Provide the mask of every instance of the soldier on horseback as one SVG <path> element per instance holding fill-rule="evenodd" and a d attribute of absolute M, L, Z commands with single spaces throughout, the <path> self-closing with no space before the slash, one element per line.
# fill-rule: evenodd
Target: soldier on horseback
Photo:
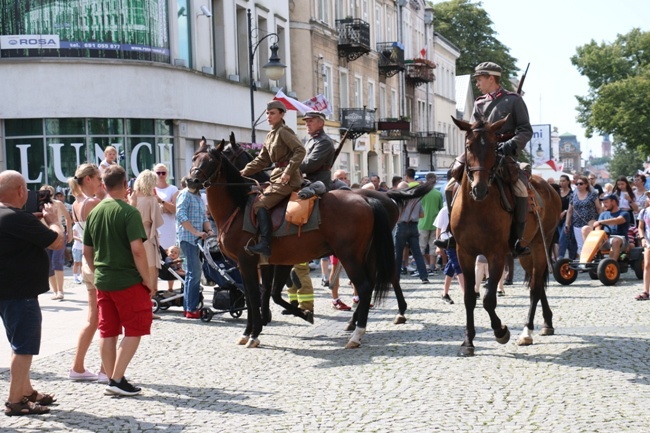
<path fill-rule="evenodd" d="M 306 152 L 301 142 L 292 129 L 287 126 L 283 119 L 286 109 L 282 102 L 275 100 L 268 103 L 266 113 L 267 121 L 271 126 L 271 130 L 266 136 L 264 145 L 258 156 L 241 170 L 241 176 L 250 176 L 262 170 L 275 163 L 275 167 L 271 174 L 270 185 L 263 192 L 258 200 L 254 202 L 253 208 L 257 218 L 260 235 L 260 240 L 256 245 L 245 248 L 249 253 L 271 256 L 271 245 L 272 225 L 269 210 L 300 188 L 302 181 L 302 175 L 299 168 Z"/>
<path fill-rule="evenodd" d="M 500 84 L 502 69 L 499 65 L 491 62 L 483 62 L 476 67 L 473 75 L 476 80 L 476 85 L 482 95 L 475 100 L 474 111 L 474 118 L 490 124 L 509 116 L 506 122 L 498 133 L 499 153 L 507 160 L 506 165 L 515 166 L 519 152 L 524 149 L 532 136 L 532 130 L 526 105 L 518 93 L 506 91 Z M 518 256 L 530 254 L 530 249 L 522 244 L 522 237 L 524 233 L 528 207 L 528 192 L 524 181 L 517 175 L 513 175 L 511 180 L 515 198 L 514 220 L 514 231 L 516 238 L 513 255 Z M 455 185 L 460 182 L 465 169 L 465 153 L 456 158 L 452 171 L 452 175 L 445 190 L 445 195 L 450 215 Z M 438 247 L 447 248 L 449 242 L 453 242 L 453 237 L 445 241 L 438 240 L 434 242 Z"/>

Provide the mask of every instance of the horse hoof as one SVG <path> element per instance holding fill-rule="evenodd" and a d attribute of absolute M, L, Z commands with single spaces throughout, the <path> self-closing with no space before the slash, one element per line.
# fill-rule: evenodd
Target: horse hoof
<path fill-rule="evenodd" d="M 407 320 L 405 316 L 401 314 L 398 314 L 395 318 L 393 323 L 396 325 L 406 323 Z"/>
<path fill-rule="evenodd" d="M 314 316 L 313 312 L 308 310 L 304 310 L 303 313 L 303 319 L 311 324 L 314 324 Z"/>
<path fill-rule="evenodd" d="M 345 328 L 343 329 L 346 331 L 354 331 L 356 329 L 356 325 L 354 323 L 348 322 Z"/>
<path fill-rule="evenodd" d="M 519 346 L 529 346 L 533 344 L 533 338 L 528 336 L 523 336 L 519 337 L 516 343 Z"/>
<path fill-rule="evenodd" d="M 237 345 L 243 345 L 247 344 L 249 340 L 249 336 L 244 336 L 246 335 L 242 336 L 241 336 L 237 342 Z"/>
<path fill-rule="evenodd" d="M 257 338 L 252 338 L 247 342 L 246 347 L 247 348 L 255 348 L 259 347 L 260 343 L 260 340 Z"/>
<path fill-rule="evenodd" d="M 473 357 L 474 355 L 474 347 L 461 346 L 460 351 L 459 349 L 458 356 L 461 357 Z"/>
<path fill-rule="evenodd" d="M 360 342 L 350 341 L 346 344 L 345 348 L 348 349 L 356 349 L 360 347 Z"/>
<path fill-rule="evenodd" d="M 554 328 L 550 327 L 543 327 L 540 332 L 540 335 L 543 336 L 549 336 L 554 335 Z"/>
<path fill-rule="evenodd" d="M 509 342 L 510 338 L 510 332 L 507 326 L 504 326 L 504 331 L 506 332 L 502 335 L 504 336 L 498 337 L 495 332 L 496 341 L 500 344 L 505 344 Z"/>

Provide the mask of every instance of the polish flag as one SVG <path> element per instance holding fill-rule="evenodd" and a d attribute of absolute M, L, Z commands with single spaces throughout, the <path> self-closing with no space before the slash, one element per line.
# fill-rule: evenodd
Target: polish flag
<path fill-rule="evenodd" d="M 277 100 L 283 103 L 288 110 L 292 110 L 297 111 L 304 115 L 305 113 L 311 111 L 315 111 L 312 107 L 300 102 L 293 98 L 289 97 L 282 92 L 282 90 L 278 90 L 273 100 Z"/>
<path fill-rule="evenodd" d="M 427 50 L 426 46 L 424 47 L 420 50 L 421 57 L 424 58 L 426 57 Z"/>
<path fill-rule="evenodd" d="M 545 163 L 548 165 L 555 171 L 560 171 L 560 170 L 556 165 L 555 161 L 551 160 L 549 160 Z"/>

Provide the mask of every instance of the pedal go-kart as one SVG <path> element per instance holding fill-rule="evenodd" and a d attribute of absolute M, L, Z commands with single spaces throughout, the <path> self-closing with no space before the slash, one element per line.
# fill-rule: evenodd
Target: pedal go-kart
<path fill-rule="evenodd" d="M 557 261 L 553 267 L 553 274 L 556 281 L 563 285 L 570 285 L 576 280 L 579 272 L 587 272 L 593 280 L 599 279 L 602 284 L 609 286 L 616 284 L 620 278 L 620 274 L 627 272 L 630 267 L 634 270 L 637 279 L 643 279 L 643 249 L 638 246 L 633 247 L 628 253 L 621 253 L 618 261 L 608 257 L 610 251 L 602 248 L 609 236 L 609 226 L 603 226 L 604 230 L 594 230 L 586 238 L 578 261 L 564 258 Z"/>

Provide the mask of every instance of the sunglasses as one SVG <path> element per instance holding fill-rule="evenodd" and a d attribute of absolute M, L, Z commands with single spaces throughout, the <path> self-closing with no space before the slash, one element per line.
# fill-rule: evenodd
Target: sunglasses
<path fill-rule="evenodd" d="M 583 182 L 577 182 L 576 185 L 580 186 L 581 185 L 585 185 L 585 183 Z"/>
<path fill-rule="evenodd" d="M 157 172 L 155 173 L 159 176 L 163 176 L 167 174 L 167 172 Z"/>

